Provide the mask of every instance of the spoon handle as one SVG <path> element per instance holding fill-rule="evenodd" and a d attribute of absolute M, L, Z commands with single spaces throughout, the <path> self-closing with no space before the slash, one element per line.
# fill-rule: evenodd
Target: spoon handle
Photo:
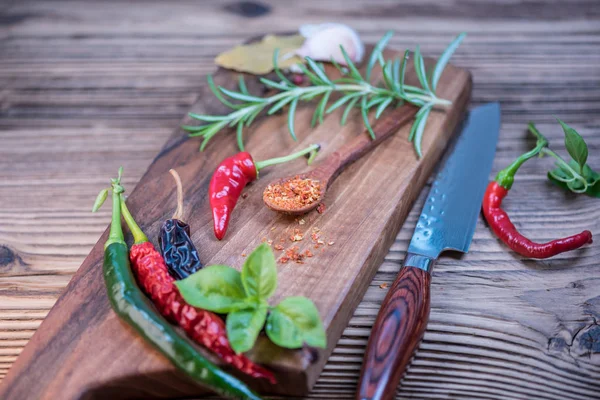
<path fill-rule="evenodd" d="M 372 139 L 368 134 L 363 133 L 341 147 L 330 155 L 318 166 L 310 172 L 310 175 L 326 183 L 325 187 L 329 186 L 342 171 L 349 165 L 360 158 L 375 147 L 398 131 L 399 128 L 413 118 L 418 110 L 418 108 L 411 105 L 404 105 L 395 109 L 377 121 L 373 128 L 375 139 Z"/>

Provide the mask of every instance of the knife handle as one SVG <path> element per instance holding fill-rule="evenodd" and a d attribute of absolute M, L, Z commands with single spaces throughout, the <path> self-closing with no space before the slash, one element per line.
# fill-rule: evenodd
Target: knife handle
<path fill-rule="evenodd" d="M 386 400 L 394 398 L 398 384 L 418 345 L 423 336 L 428 320 L 430 308 L 430 287 L 431 277 L 430 272 L 434 262 L 431 258 L 408 253 L 404 261 L 403 266 L 383 302 L 370 336 L 363 364 L 358 388 L 357 399 L 362 400 Z"/>

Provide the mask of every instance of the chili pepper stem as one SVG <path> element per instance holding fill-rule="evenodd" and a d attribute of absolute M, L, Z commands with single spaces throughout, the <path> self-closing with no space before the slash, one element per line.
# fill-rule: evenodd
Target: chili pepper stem
<path fill-rule="evenodd" d="M 120 195 L 120 205 L 122 214 L 124 219 L 130 230 L 133 235 L 135 244 L 139 244 L 144 243 L 149 241 L 147 237 L 136 222 L 128 209 L 126 205 L 125 199 Z"/>
<path fill-rule="evenodd" d="M 172 219 L 176 219 L 182 221 L 183 207 L 183 192 L 181 179 L 179 175 L 176 170 L 170 168 L 169 172 L 173 177 L 176 183 L 177 193 L 177 207 L 175 212 L 172 217 Z"/>
<path fill-rule="evenodd" d="M 316 154 L 320 149 L 320 144 L 312 144 L 312 145 L 304 149 L 286 156 L 274 158 L 262 161 L 255 162 L 257 172 L 266 167 L 287 162 L 308 154 L 310 155 L 308 162 L 309 166 L 310 165 Z"/>
<path fill-rule="evenodd" d="M 535 148 L 521 155 L 512 163 L 506 168 L 500 171 L 494 180 L 501 186 L 508 190 L 511 188 L 514 181 L 515 174 L 524 162 L 538 155 L 545 149 L 548 144 L 547 139 L 538 132 L 532 124 L 530 124 L 530 129 L 538 139 Z"/>
<path fill-rule="evenodd" d="M 109 237 L 104 246 L 105 250 L 110 245 L 114 243 L 121 243 L 125 244 L 123 230 L 121 224 L 121 218 L 120 199 L 121 195 L 124 191 L 124 189 L 120 184 L 123 168 L 120 167 L 117 179 L 111 179 L 112 195 L 112 213 L 111 224 L 109 233 Z"/>

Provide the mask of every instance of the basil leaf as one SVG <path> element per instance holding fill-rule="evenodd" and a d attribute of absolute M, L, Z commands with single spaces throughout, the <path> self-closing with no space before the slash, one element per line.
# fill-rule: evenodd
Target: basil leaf
<path fill-rule="evenodd" d="M 268 244 L 263 243 L 254 250 L 248 257 L 244 263 L 241 274 L 241 279 L 247 296 L 266 300 L 275 292 L 277 284 L 277 273 L 275 257 L 271 248 Z"/>
<path fill-rule="evenodd" d="M 583 171 L 583 176 L 586 180 L 588 184 L 584 191 L 583 183 L 579 180 L 575 180 L 571 172 L 565 169 L 558 167 L 553 170 L 548 172 L 548 178 L 556 185 L 565 190 L 580 193 L 584 193 L 592 197 L 600 198 L 600 174 L 594 171 L 587 165 L 585 165 Z M 576 169 L 578 165 L 574 160 L 570 160 L 569 165 L 571 168 Z"/>
<path fill-rule="evenodd" d="M 226 313 L 249 307 L 249 303 L 245 301 L 246 296 L 242 282 L 240 272 L 230 267 L 222 265 L 214 265 L 203 268 L 186 278 L 175 282 L 179 291 L 188 304 L 200 308 L 219 313 Z"/>
<path fill-rule="evenodd" d="M 561 125 L 563 129 L 565 136 L 565 145 L 568 152 L 571 157 L 576 161 L 579 166 L 579 172 L 583 172 L 583 169 L 587 161 L 588 153 L 588 148 L 586 143 L 582 137 L 575 130 L 559 119 L 557 119 Z"/>
<path fill-rule="evenodd" d="M 226 325 L 227 335 L 232 348 L 236 353 L 240 353 L 248 351 L 252 348 L 265 322 L 267 314 L 267 304 L 263 302 L 256 308 L 232 312 L 227 316 Z"/>
<path fill-rule="evenodd" d="M 305 342 L 311 346 L 325 348 L 327 343 L 325 332 L 316 307 L 312 301 L 304 297 L 288 297 L 272 310 L 267 320 L 266 329 L 267 336 L 278 346 L 293 349 L 302 347 Z"/>

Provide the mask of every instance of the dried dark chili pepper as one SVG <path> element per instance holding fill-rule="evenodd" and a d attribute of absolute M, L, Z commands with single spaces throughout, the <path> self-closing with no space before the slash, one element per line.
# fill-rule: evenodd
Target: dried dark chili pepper
<path fill-rule="evenodd" d="M 590 231 L 586 230 L 578 234 L 544 243 L 535 243 L 518 232 L 505 211 L 501 207 L 502 201 L 508 193 L 512 186 L 516 172 L 524 162 L 538 155 L 549 144 L 543 136 L 536 134 L 538 140 L 535 148 L 519 157 L 507 168 L 499 172 L 495 180 L 489 183 L 484 196 L 482 209 L 486 220 L 496 235 L 512 250 L 525 257 L 541 259 L 551 257 L 560 253 L 576 249 L 584 245 L 592 242 L 592 235 Z"/>
<path fill-rule="evenodd" d="M 201 355 L 187 339 L 179 335 L 175 330 L 164 318 L 157 314 L 152 306 L 136 284 L 130 268 L 128 257 L 128 251 L 121 226 L 120 196 L 124 190 L 120 184 L 122 169 L 120 169 L 118 178 L 112 180 L 112 218 L 109 237 L 105 245 L 103 272 L 108 297 L 112 308 L 120 318 L 134 329 L 150 344 L 157 349 L 180 370 L 197 382 L 226 397 L 240 399 L 260 400 L 259 396 L 253 392 L 243 383 L 234 377 L 224 372 Z M 104 190 L 95 205 L 94 210 L 100 207 L 106 196 Z"/>
<path fill-rule="evenodd" d="M 259 171 L 265 167 L 290 161 L 304 155 L 310 154 L 309 163 L 319 149 L 319 145 L 314 144 L 305 149 L 287 156 L 256 162 L 248 152 L 241 152 L 222 161 L 216 169 L 211 179 L 209 189 L 210 203 L 213 215 L 215 236 L 220 240 L 223 238 L 227 230 L 232 211 L 236 204 L 242 191 L 247 184 L 257 179 Z"/>
<path fill-rule="evenodd" d="M 181 180 L 179 176 L 175 170 L 171 169 L 170 172 L 176 181 L 177 191 L 177 208 L 172 218 L 165 221 L 162 227 L 158 238 L 159 248 L 169 272 L 171 276 L 177 280 L 183 279 L 192 274 L 203 267 L 199 257 L 198 252 L 190 237 L 190 226 L 182 220 L 183 206 L 183 194 Z"/>
<path fill-rule="evenodd" d="M 191 339 L 215 353 L 224 361 L 239 370 L 253 377 L 267 379 L 272 383 L 276 382 L 273 373 L 254 363 L 242 354 L 236 354 L 231 347 L 227 338 L 225 323 L 214 313 L 193 307 L 185 302 L 174 283 L 174 279 L 169 273 L 163 258 L 137 224 L 130 213 L 123 198 L 121 200 L 121 210 L 124 218 L 134 237 L 134 244 L 130 250 L 130 260 L 132 269 L 141 287 L 152 300 L 159 312 L 170 321 L 180 326 Z"/>

